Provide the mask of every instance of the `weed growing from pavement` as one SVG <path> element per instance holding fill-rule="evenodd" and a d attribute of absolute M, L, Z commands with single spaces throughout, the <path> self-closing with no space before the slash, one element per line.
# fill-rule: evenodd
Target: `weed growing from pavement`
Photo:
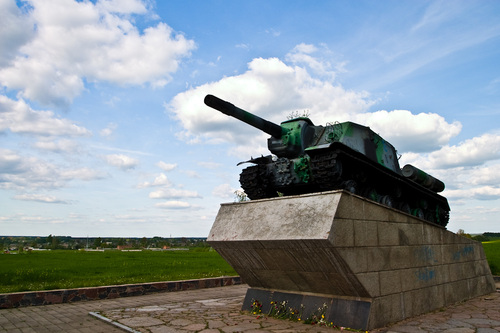
<path fill-rule="evenodd" d="M 307 324 L 333 328 L 341 331 L 362 332 L 368 332 L 335 325 L 331 322 L 326 321 L 325 315 L 328 308 L 327 304 L 325 303 L 315 311 L 308 317 L 304 319 L 303 314 L 305 308 L 302 303 L 299 310 L 288 306 L 288 302 L 286 301 L 279 302 L 271 301 L 270 305 L 270 309 L 266 316 L 279 319 L 284 319 Z M 262 303 L 258 300 L 252 299 L 252 303 L 250 312 L 258 318 L 262 317 Z"/>

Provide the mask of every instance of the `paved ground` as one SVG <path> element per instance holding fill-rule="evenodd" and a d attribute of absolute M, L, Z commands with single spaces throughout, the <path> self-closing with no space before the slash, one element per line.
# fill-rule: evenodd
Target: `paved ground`
<path fill-rule="evenodd" d="M 286 333 L 291 332 L 336 332 L 331 328 L 322 328 L 289 321 L 243 314 L 239 311 L 247 289 L 246 285 L 156 294 L 106 300 L 0 310 L 0 332 L 111 332 L 149 332 L 153 333 L 166 332 L 197 332 L 210 333 L 243 332 L 247 333 L 264 332 Z M 388 327 L 370 332 L 403 333 L 424 332 L 469 333 L 483 333 L 500 332 L 500 293 L 493 293 L 428 314 L 407 320 Z M 109 324 L 105 319 L 119 324 L 122 328 Z"/>

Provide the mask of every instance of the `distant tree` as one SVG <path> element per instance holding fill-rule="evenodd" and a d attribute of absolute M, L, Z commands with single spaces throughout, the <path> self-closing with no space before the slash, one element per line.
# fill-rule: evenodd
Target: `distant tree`
<path fill-rule="evenodd" d="M 147 248 L 148 244 L 148 239 L 145 237 L 142 238 L 140 243 L 142 248 Z"/>
<path fill-rule="evenodd" d="M 472 238 L 472 236 L 470 234 L 466 233 L 465 232 L 463 229 L 459 229 L 457 232 L 457 236 L 458 235 L 468 238 Z"/>
<path fill-rule="evenodd" d="M 46 242 L 49 248 L 50 247 L 52 246 L 53 238 L 53 237 L 50 233 L 49 235 L 46 239 Z"/>
<path fill-rule="evenodd" d="M 97 248 L 98 248 L 102 246 L 102 239 L 99 237 L 95 239 L 94 242 L 94 247 Z"/>
<path fill-rule="evenodd" d="M 53 248 L 54 250 L 59 248 L 60 246 L 60 239 L 58 237 L 54 236 L 51 237 L 51 242 L 49 246 L 52 250 Z"/>
<path fill-rule="evenodd" d="M 474 236 L 473 235 L 472 239 L 480 242 L 485 242 L 491 240 L 483 234 L 480 235 Z"/>

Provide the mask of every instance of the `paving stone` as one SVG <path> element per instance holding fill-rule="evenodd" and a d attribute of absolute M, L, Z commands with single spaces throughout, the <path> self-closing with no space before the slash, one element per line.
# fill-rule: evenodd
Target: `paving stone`
<path fill-rule="evenodd" d="M 250 315 L 240 312 L 241 306 L 247 286 L 233 286 L 206 290 L 201 290 L 131 297 L 126 302 L 113 300 L 91 301 L 71 304 L 51 305 L 27 308 L 8 309 L 0 310 L 0 332 L 33 332 L 42 333 L 46 332 L 113 333 L 124 332 L 120 329 L 87 314 L 91 311 L 99 311 L 115 321 L 119 321 L 139 332 L 164 333 L 191 333 L 195 332 L 210 333 L 228 332 L 261 333 L 278 333 L 299 332 L 310 333 L 327 332 L 332 333 L 337 331 L 331 328 L 317 327 L 287 320 Z M 373 333 L 377 332 L 392 333 L 473 333 L 487 333 L 500 332 L 500 294 L 495 293 L 484 297 L 480 297 L 427 314 L 412 318 L 385 328 L 369 331 Z M 184 312 L 172 311 L 178 306 L 184 307 Z M 16 327 L 25 323 L 29 326 Z"/>
<path fill-rule="evenodd" d="M 163 321 L 155 318 L 147 317 L 132 317 L 130 318 L 125 318 L 118 321 L 119 322 L 127 326 L 134 327 L 148 327 L 158 325 L 160 325 L 164 323 Z"/>

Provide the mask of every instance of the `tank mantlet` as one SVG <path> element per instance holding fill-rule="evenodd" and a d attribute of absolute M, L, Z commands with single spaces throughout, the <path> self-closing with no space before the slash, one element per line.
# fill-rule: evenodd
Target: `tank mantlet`
<path fill-rule="evenodd" d="M 307 147 L 314 138 L 314 126 L 312 122 L 309 118 L 302 117 L 282 122 L 280 127 L 284 130 L 282 136 L 279 138 L 272 137 L 268 139 L 268 149 L 278 157 L 295 157 L 304 154 L 304 152 Z"/>

